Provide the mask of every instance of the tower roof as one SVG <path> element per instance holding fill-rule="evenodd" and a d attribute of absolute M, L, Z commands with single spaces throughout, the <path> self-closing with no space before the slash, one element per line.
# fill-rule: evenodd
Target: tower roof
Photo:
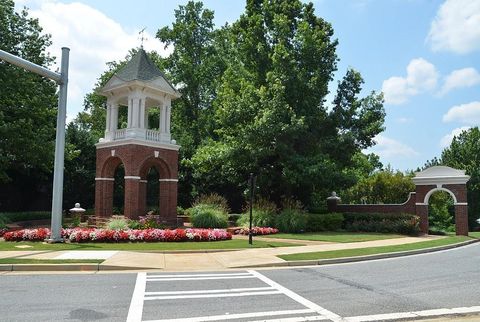
<path fill-rule="evenodd" d="M 171 92 L 175 96 L 180 97 L 178 92 L 175 88 L 169 81 L 165 75 L 153 62 L 141 47 L 122 68 L 114 74 L 111 78 L 100 91 L 104 92 L 123 84 L 135 81 L 139 81 L 141 82 L 163 84 L 162 86 L 167 92 Z"/>

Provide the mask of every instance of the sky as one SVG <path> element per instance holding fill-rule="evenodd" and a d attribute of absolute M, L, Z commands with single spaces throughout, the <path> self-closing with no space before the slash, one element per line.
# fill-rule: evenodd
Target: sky
<path fill-rule="evenodd" d="M 480 124 L 480 0 L 315 0 L 314 5 L 316 14 L 332 24 L 339 43 L 337 53 L 339 57 L 338 70 L 330 87 L 334 93 L 338 80 L 344 76 L 348 68 L 353 68 L 361 72 L 365 82 L 362 94 L 366 95 L 372 91 L 383 91 L 385 96 L 386 130 L 375 138 L 376 146 L 366 151 L 378 154 L 383 164 L 402 171 L 413 170 L 424 165 L 426 161 L 441 155 L 441 151 L 450 144 L 452 138 L 463 130 Z M 59 57 L 63 46 L 71 48 L 67 121 L 72 120 L 83 107 L 83 97 L 93 89 L 97 79 L 106 68 L 107 62 L 123 59 L 130 49 L 140 45 L 139 31 L 144 28 L 144 47 L 147 51 L 155 50 L 165 57 L 171 52 L 171 48 L 166 48 L 155 37 L 157 30 L 165 26 L 171 26 L 174 19 L 174 10 L 188 1 L 178 0 L 101 0 L 16 0 L 17 10 L 25 6 L 30 9 L 30 15 L 38 18 L 45 32 L 51 34 L 53 43 L 49 50 L 53 56 Z M 217 27 L 233 22 L 244 12 L 245 2 L 240 0 L 204 0 L 204 7 L 215 11 L 215 23 Z M 327 98 L 333 99 L 333 93 Z"/>

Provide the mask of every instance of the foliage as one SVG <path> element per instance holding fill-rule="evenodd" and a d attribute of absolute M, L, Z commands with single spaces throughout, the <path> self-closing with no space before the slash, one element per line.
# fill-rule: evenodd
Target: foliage
<path fill-rule="evenodd" d="M 454 220 L 453 218 L 455 210 L 454 207 L 453 200 L 447 192 L 443 191 L 437 191 L 430 196 L 428 209 L 429 211 L 429 223 L 430 229 L 442 231 L 447 232 L 451 232 L 455 231 Z"/>
<path fill-rule="evenodd" d="M 468 208 L 469 226 L 471 230 L 479 224 L 475 221 L 480 217 L 480 130 L 478 127 L 474 127 L 454 137 L 451 144 L 442 152 L 440 164 L 459 169 L 465 170 L 466 174 L 471 177 L 467 184 L 468 196 Z"/>
<path fill-rule="evenodd" d="M 275 224 L 275 220 L 277 213 L 277 208 L 275 204 L 263 198 L 259 198 L 253 205 L 252 214 L 252 226 L 263 227 L 273 227 Z M 244 227 L 248 227 L 250 220 L 250 215 L 248 209 L 244 212 L 237 221 L 237 225 Z"/>
<path fill-rule="evenodd" d="M 210 204 L 202 204 L 198 203 L 190 209 L 189 208 L 190 220 L 194 228 L 226 228 L 228 225 L 228 214 L 221 209 Z"/>
<path fill-rule="evenodd" d="M 168 230 L 156 229 L 134 230 L 123 230 L 97 229 L 89 228 L 74 228 L 72 229 L 62 229 L 61 234 L 62 238 L 74 242 L 167 242 L 196 241 L 214 241 L 227 240 L 231 239 L 231 234 L 224 230 L 198 229 L 182 229 Z M 4 239 L 7 241 L 42 241 L 50 236 L 50 230 L 46 228 L 41 228 L 37 229 L 27 229 L 4 233 Z"/>
<path fill-rule="evenodd" d="M 251 232 L 253 236 L 262 235 L 266 235 L 275 234 L 279 232 L 279 230 L 275 228 L 267 227 L 252 227 L 252 228 Z M 250 229 L 246 228 L 242 228 L 242 229 L 237 230 L 234 232 L 235 234 L 244 235 L 249 235 L 250 233 Z"/>
<path fill-rule="evenodd" d="M 300 202 L 292 199 L 285 199 L 283 202 L 283 209 L 276 218 L 275 226 L 282 232 L 289 233 L 294 233 L 303 232 L 306 230 L 307 222 L 307 216 L 303 209 Z"/>
<path fill-rule="evenodd" d="M 420 233 L 420 218 L 417 216 L 409 214 L 381 213 L 344 213 L 344 229 L 348 231 L 391 233 L 396 233 L 415 236 Z"/>
<path fill-rule="evenodd" d="M 128 221 L 127 219 L 123 218 L 110 218 L 107 223 L 106 222 L 105 228 L 109 230 L 125 230 L 129 228 Z"/>
<path fill-rule="evenodd" d="M 343 214 L 337 213 L 330 213 L 328 214 L 308 214 L 307 219 L 307 225 L 306 229 L 311 232 L 330 231 L 336 231 L 341 229 L 343 224 L 344 219 Z"/>
<path fill-rule="evenodd" d="M 359 73 L 351 69 L 339 83 L 333 110 L 329 112 L 325 103 L 329 83 L 333 78 L 337 60 L 335 52 L 337 44 L 331 25 L 315 15 L 312 4 L 303 4 L 299 1 L 284 0 L 280 1 L 247 1 L 246 11 L 233 25 L 224 28 L 225 45 L 222 49 L 225 57 L 230 58 L 217 90 L 217 95 L 213 103 L 215 115 L 215 135 L 201 145 L 192 158 L 193 175 L 203 187 L 198 189 L 209 189 L 229 187 L 228 192 L 233 195 L 240 194 L 250 171 L 258 174 L 259 194 L 278 203 L 284 196 L 297 198 L 307 204 L 312 193 L 319 192 L 325 196 L 334 188 L 350 184 L 350 178 L 341 170 L 352 165 L 353 156 L 373 144 L 372 138 L 383 130 L 383 96 L 373 93 L 363 99 L 358 97 L 363 81 Z"/>
<path fill-rule="evenodd" d="M 152 214 L 148 214 L 144 216 L 139 216 L 139 220 L 140 228 L 144 229 L 153 228 L 164 228 L 166 224 L 163 224 L 159 215 Z"/>
<path fill-rule="evenodd" d="M 415 191 L 415 186 L 412 180 L 413 173 L 405 174 L 399 171 L 394 171 L 390 168 L 384 169 L 386 170 L 376 172 L 369 176 L 362 178 L 359 182 L 349 189 L 343 192 L 341 196 L 344 203 L 352 203 L 360 204 L 364 203 L 369 204 L 380 204 L 403 203 L 408 199 L 409 193 Z"/>
<path fill-rule="evenodd" d="M 46 219 L 51 219 L 51 212 L 49 211 L 30 211 L 26 212 L 0 212 L 0 222 L 2 221 L 6 223 L 18 222 L 23 221 L 39 220 Z"/>
<path fill-rule="evenodd" d="M 207 205 L 211 207 L 219 210 L 223 212 L 228 214 L 230 211 L 230 209 L 228 205 L 228 201 L 222 196 L 216 193 L 210 193 L 212 194 L 205 195 L 201 195 L 197 197 L 193 205 L 193 207 L 197 206 L 198 205 Z"/>

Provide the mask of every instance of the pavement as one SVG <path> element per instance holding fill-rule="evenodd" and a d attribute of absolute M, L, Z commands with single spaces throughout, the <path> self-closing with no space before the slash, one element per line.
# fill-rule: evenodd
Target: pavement
<path fill-rule="evenodd" d="M 439 236 L 422 236 L 420 237 L 406 237 L 382 240 L 348 243 L 340 243 L 309 241 L 296 241 L 283 239 L 255 237 L 256 240 L 281 241 L 301 244 L 302 246 L 289 247 L 261 248 L 221 251 L 217 250 L 201 251 L 173 251 L 153 252 L 131 251 L 31 251 L 27 249 L 16 251 L 0 251 L 0 258 L 47 259 L 103 259 L 103 263 L 97 264 L 6 264 L 0 265 L 0 271 L 96 271 L 119 270 L 205 271 L 216 271 L 243 268 L 316 265 L 356 261 L 409 255 L 451 248 L 477 241 L 473 240 L 465 243 L 412 251 L 346 258 L 308 261 L 286 261 L 276 256 L 297 253 L 328 251 L 408 244 L 443 238 Z M 241 235 L 234 238 L 246 238 Z"/>

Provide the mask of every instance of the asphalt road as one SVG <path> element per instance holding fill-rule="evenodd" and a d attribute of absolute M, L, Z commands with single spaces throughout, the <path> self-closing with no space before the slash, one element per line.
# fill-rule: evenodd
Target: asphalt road
<path fill-rule="evenodd" d="M 480 313 L 480 244 L 476 244 L 458 249 L 422 255 L 358 263 L 288 269 L 211 272 L 172 273 L 160 272 L 113 274 L 27 274 L 17 275 L 10 273 L 0 275 L 0 321 L 161 321 L 165 320 L 188 321 L 211 321 L 218 320 L 241 321 L 295 321 L 326 320 L 341 321 L 394 320 L 402 317 L 411 318 L 421 315 L 437 315 L 464 312 Z"/>

